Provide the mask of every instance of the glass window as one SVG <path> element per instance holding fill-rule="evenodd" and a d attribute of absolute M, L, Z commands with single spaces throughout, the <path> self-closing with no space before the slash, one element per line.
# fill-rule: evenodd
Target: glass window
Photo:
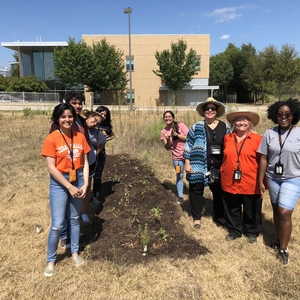
<path fill-rule="evenodd" d="M 53 72 L 54 68 L 53 53 L 54 52 L 44 52 L 44 73 L 45 79 L 54 78 Z"/>
<path fill-rule="evenodd" d="M 127 103 L 130 103 L 130 91 L 127 90 Z M 132 103 L 134 103 L 135 95 L 133 90 L 131 94 L 132 98 Z"/>
<path fill-rule="evenodd" d="M 129 56 L 127 57 L 126 58 L 126 70 L 129 71 L 130 71 L 130 62 L 131 64 L 131 70 L 134 71 L 134 59 L 135 58 L 131 57 L 131 60 Z"/>
<path fill-rule="evenodd" d="M 43 54 L 43 52 L 38 51 L 34 51 L 33 53 L 34 67 L 34 75 L 38 78 L 43 80 L 45 79 L 44 74 Z"/>
<path fill-rule="evenodd" d="M 21 55 L 22 72 L 21 76 L 25 76 L 30 75 L 32 74 L 31 69 L 31 64 L 30 55 L 27 53 L 22 52 Z"/>
<path fill-rule="evenodd" d="M 196 71 L 200 71 L 201 69 L 201 56 L 200 55 L 196 55 L 196 61 L 200 62 L 199 63 L 199 65 L 200 66 L 196 67 Z"/>

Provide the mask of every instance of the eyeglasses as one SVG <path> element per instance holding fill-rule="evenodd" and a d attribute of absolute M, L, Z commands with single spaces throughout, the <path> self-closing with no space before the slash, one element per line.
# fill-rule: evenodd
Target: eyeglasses
<path fill-rule="evenodd" d="M 206 111 L 213 110 L 211 111 L 216 111 L 216 108 L 214 107 L 205 107 L 204 110 Z"/>
<path fill-rule="evenodd" d="M 290 113 L 278 113 L 277 116 L 277 118 L 281 118 L 286 117 L 284 118 L 288 119 L 292 117 L 292 114 Z"/>

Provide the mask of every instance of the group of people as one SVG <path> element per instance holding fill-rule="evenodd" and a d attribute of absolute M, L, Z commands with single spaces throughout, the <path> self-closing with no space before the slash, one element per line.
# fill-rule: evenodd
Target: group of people
<path fill-rule="evenodd" d="M 47 264 L 43 274 L 47 277 L 51 277 L 54 273 L 54 264 L 56 260 L 58 245 L 60 239 L 62 248 L 71 248 L 72 259 L 75 266 L 80 266 L 84 261 L 78 254 L 79 249 L 80 227 L 80 221 L 89 222 L 88 207 L 90 200 L 96 205 L 100 204 L 101 179 L 106 159 L 105 145 L 107 141 L 112 140 L 114 136 L 109 108 L 100 105 L 95 111 L 83 110 L 84 95 L 80 92 L 76 91 L 66 93 L 63 103 L 59 104 L 55 107 L 51 118 L 52 122 L 49 135 L 45 139 L 41 153 L 46 159 L 46 165 L 50 175 L 50 187 L 49 198 L 51 218 L 51 224 L 48 239 Z M 93 198 L 90 191 L 93 190 Z"/>
<path fill-rule="evenodd" d="M 256 112 L 242 111 L 231 112 L 226 115 L 226 119 L 230 126 L 218 119 L 225 113 L 225 105 L 210 96 L 206 101 L 198 105 L 196 109 L 204 119 L 196 123 L 189 129 L 184 123 L 175 121 L 174 112 L 167 110 L 162 117 L 166 126 L 161 132 L 161 139 L 166 149 L 171 151 L 173 163 L 176 173 L 176 184 L 179 204 L 183 204 L 183 186 L 184 170 L 186 174 L 186 178 L 189 183 L 189 198 L 194 228 L 199 229 L 201 225 L 203 194 L 205 186 L 209 186 L 213 196 L 213 220 L 217 226 L 227 227 L 228 233 L 224 240 L 231 241 L 239 238 L 244 234 L 250 244 L 256 242 L 261 230 L 262 196 L 268 188 L 273 210 L 274 226 L 277 240 L 269 246 L 277 250 L 277 256 L 283 265 L 287 265 L 289 261 L 288 245 L 292 229 L 291 215 L 300 195 L 300 140 L 299 135 L 300 127 L 296 126 L 300 119 L 300 101 L 293 99 L 279 101 L 269 106 L 267 116 L 276 126 L 266 131 L 263 136 L 255 132 L 255 126 L 261 121 L 259 116 Z"/>

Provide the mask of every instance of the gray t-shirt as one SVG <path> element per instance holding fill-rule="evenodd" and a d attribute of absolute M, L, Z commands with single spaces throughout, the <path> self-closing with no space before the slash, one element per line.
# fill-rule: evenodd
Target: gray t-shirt
<path fill-rule="evenodd" d="M 280 146 L 278 132 L 278 126 L 268 130 L 264 133 L 263 137 L 257 152 L 262 154 L 267 155 L 267 160 L 268 162 L 266 174 L 268 178 L 277 179 L 286 179 L 300 177 L 300 127 L 294 127 L 288 136 L 288 130 L 281 130 L 281 139 L 284 144 L 282 149 L 281 158 L 281 162 L 283 165 L 283 174 L 281 175 L 274 174 L 275 164 L 279 162 Z"/>

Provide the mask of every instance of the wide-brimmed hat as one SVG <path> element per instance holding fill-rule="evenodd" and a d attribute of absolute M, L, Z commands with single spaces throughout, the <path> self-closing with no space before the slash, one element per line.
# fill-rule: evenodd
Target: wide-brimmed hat
<path fill-rule="evenodd" d="M 197 105 L 196 109 L 201 116 L 204 117 L 205 117 L 204 109 L 206 105 L 210 104 L 210 103 L 215 105 L 217 108 L 217 113 L 216 117 L 221 117 L 225 112 L 225 105 L 222 103 L 218 101 L 212 97 L 210 97 L 204 102 Z"/>
<path fill-rule="evenodd" d="M 255 126 L 259 123 L 260 117 L 257 113 L 248 111 L 237 111 L 229 113 L 226 116 L 227 121 L 231 124 L 233 124 L 234 120 L 238 117 L 245 117 L 249 118 L 253 125 Z"/>

